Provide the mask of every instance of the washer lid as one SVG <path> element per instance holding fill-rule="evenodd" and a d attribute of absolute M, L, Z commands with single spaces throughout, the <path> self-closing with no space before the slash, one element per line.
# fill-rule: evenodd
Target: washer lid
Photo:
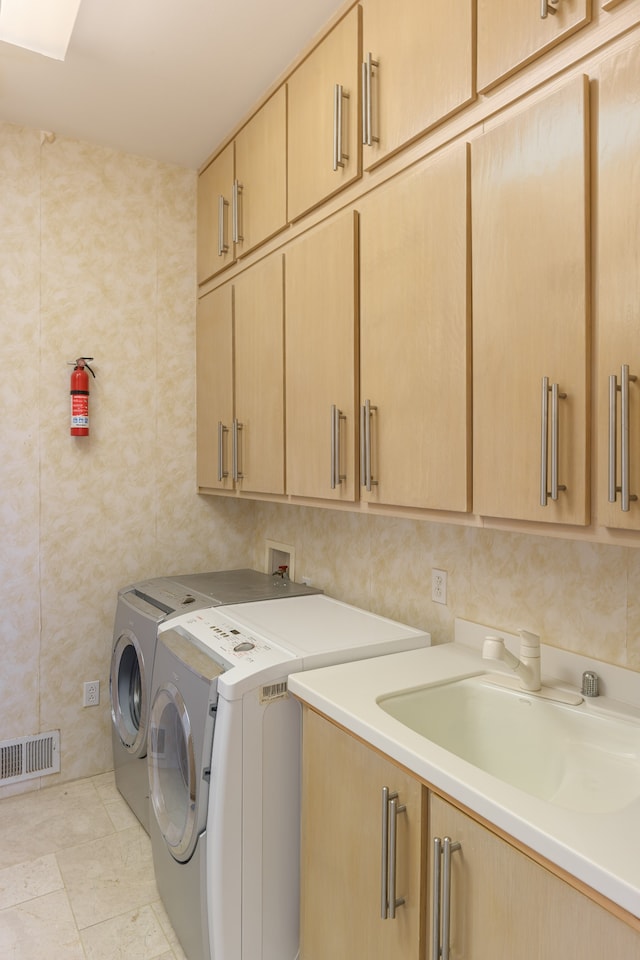
<path fill-rule="evenodd" d="M 170 622 L 175 628 L 186 631 L 204 649 L 230 666 L 220 679 L 218 689 L 221 696 L 234 699 L 253 687 L 285 677 L 292 672 L 430 645 L 430 634 L 322 595 L 312 595 L 234 605 L 192 612 Z M 160 633 L 167 627 L 161 624 Z"/>

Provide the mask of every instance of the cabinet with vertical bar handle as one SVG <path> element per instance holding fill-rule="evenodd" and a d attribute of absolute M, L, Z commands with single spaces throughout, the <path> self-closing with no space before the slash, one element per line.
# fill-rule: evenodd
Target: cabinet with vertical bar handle
<path fill-rule="evenodd" d="M 422 0 L 402 0 L 391 4 L 386 0 L 364 0 L 363 9 L 362 117 L 363 167 L 369 169 L 406 144 L 474 99 L 475 85 L 473 50 L 474 2 L 470 0 L 453 4 L 427 3 Z"/>
<path fill-rule="evenodd" d="M 598 519 L 608 527 L 640 530 L 640 280 L 638 276 L 638 262 L 640 255 L 640 181 L 638 177 L 638 158 L 640 154 L 640 44 L 636 44 L 602 64 L 598 85 L 598 285 L 598 366 L 596 387 L 598 398 Z"/>
<path fill-rule="evenodd" d="M 578 75 L 546 96 L 509 115 L 471 143 L 472 196 L 474 424 L 473 500 L 475 512 L 487 516 L 583 525 L 589 521 L 589 397 L 588 393 L 589 337 L 588 77 Z"/>
<path fill-rule="evenodd" d="M 198 181 L 198 282 L 202 284 L 284 228 L 287 224 L 286 187 L 286 90 L 283 84 L 241 128 L 236 136 L 200 174 Z"/>
<path fill-rule="evenodd" d="M 304 708 L 303 733 L 303 758 L 301 924 L 300 960 L 351 960 L 365 957 L 369 960 L 420 960 L 424 955 L 426 906 L 422 867 L 426 860 L 424 820 L 426 793 L 417 780 L 313 711 Z"/>
<path fill-rule="evenodd" d="M 300 497 L 353 502 L 357 494 L 357 377 L 358 333 L 357 216 L 348 209 L 287 246 L 285 251 L 286 369 L 286 457 L 287 493 Z"/>
<path fill-rule="evenodd" d="M 347 13 L 288 78 L 288 212 L 290 220 L 295 220 L 358 178 L 361 173 L 360 114 L 360 31 L 361 9 L 358 5 Z"/>
<path fill-rule="evenodd" d="M 199 489 L 276 494 L 284 494 L 284 348 L 283 257 L 276 253 L 258 263 L 229 283 L 215 289 L 199 301 L 197 317 L 197 468 Z"/>
<path fill-rule="evenodd" d="M 591 0 L 511 0 L 507 6 L 502 0 L 477 0 L 477 82 L 479 91 L 485 91 L 566 38 L 591 21 Z"/>

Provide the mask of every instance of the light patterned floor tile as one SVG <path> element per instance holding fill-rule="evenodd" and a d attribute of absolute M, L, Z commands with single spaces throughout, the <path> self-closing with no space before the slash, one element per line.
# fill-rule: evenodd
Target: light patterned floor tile
<path fill-rule="evenodd" d="M 63 882 L 55 856 L 50 855 L 0 870 L 0 909 L 4 909 L 53 892 L 63 889 Z"/>
<path fill-rule="evenodd" d="M 162 956 L 171 955 L 169 945 L 158 919 L 151 906 L 145 906 L 130 913 L 126 913 L 82 930 L 81 937 L 88 960 L 154 960 Z"/>
<path fill-rule="evenodd" d="M 78 927 L 82 930 L 96 923 L 116 917 L 128 911 L 150 903 L 158 899 L 158 892 L 155 884 L 150 839 L 139 825 L 106 837 L 61 851 L 56 856 Z"/>
<path fill-rule="evenodd" d="M 48 960 L 85 960 L 85 955 L 65 891 L 61 890 L 10 908 L 0 912 L 0 956 L 14 960 L 34 960 L 39 957 Z"/>

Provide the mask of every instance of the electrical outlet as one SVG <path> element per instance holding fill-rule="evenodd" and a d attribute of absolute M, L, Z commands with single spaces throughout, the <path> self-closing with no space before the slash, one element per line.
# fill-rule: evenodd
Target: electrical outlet
<path fill-rule="evenodd" d="M 433 568 L 432 571 L 432 601 L 446 605 L 447 599 L 447 571 Z"/>
<path fill-rule="evenodd" d="M 83 706 L 95 706 L 99 704 L 100 700 L 100 681 L 96 680 L 92 681 L 84 682 L 83 687 Z"/>

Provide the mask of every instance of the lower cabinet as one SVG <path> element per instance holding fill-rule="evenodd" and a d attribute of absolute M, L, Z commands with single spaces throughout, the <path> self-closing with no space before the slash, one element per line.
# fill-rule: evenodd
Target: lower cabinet
<path fill-rule="evenodd" d="M 300 960 L 406 960 L 423 958 L 426 915 L 423 877 L 426 789 L 403 770 L 309 709 L 305 708 L 303 732 L 303 766 Z M 395 866 L 395 877 L 389 885 L 389 870 L 382 870 L 383 850 L 389 858 L 389 845 L 396 848 L 388 862 Z M 388 886 L 396 887 L 395 919 L 382 917 L 388 915 Z M 383 788 L 389 790 L 388 802 L 383 804 Z"/>
<path fill-rule="evenodd" d="M 640 956 L 640 933 L 414 778 L 412 774 L 305 706 L 303 736 L 301 931 L 300 960 L 350 960 L 361 957 L 400 960 L 410 957 L 449 960 L 568 960 L 602 960 L 603 956 L 626 960 Z M 389 917 L 389 889 L 395 887 L 395 919 Z"/>

